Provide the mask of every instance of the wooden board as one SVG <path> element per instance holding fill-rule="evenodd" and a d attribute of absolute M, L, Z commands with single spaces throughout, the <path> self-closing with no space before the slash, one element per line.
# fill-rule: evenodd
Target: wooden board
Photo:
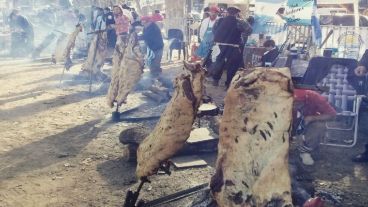
<path fill-rule="evenodd" d="M 202 104 L 199 108 L 198 110 L 201 111 L 207 111 L 216 110 L 217 108 L 217 106 L 213 104 L 209 103 L 205 104 Z"/>
<path fill-rule="evenodd" d="M 210 131 L 206 128 L 197 128 L 193 130 L 192 131 L 187 141 L 188 144 L 193 144 L 201 142 L 208 141 L 216 139 L 210 135 Z"/>
<path fill-rule="evenodd" d="M 179 169 L 195 167 L 202 167 L 207 166 L 207 162 L 203 160 L 197 156 L 195 155 L 191 155 L 193 156 L 186 156 L 174 157 L 171 161 L 175 167 Z"/>

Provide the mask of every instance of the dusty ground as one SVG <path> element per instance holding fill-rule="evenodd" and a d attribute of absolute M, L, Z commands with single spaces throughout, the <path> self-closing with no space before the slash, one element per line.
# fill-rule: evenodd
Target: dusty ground
<path fill-rule="evenodd" d="M 88 94 L 88 84 L 64 84 L 60 88 L 59 81 L 62 70 L 61 66 L 54 66 L 48 63 L 33 63 L 26 61 L 0 61 L 0 128 L 1 132 L 0 143 L 0 207 L 41 206 L 122 206 L 126 190 L 131 187 L 135 188 L 137 183 L 134 176 L 135 166 L 126 162 L 124 157 L 125 149 L 118 141 L 118 134 L 131 123 L 110 123 L 111 110 L 107 106 L 104 95 Z M 201 169 L 178 171 L 170 177 L 163 175 L 153 177 L 151 185 L 146 185 L 142 197 L 152 199 L 179 190 L 185 189 L 208 181 L 211 174 L 210 167 Z M 130 98 L 127 108 L 135 106 L 142 102 L 140 94 L 134 94 Z M 77 71 L 65 73 L 64 79 L 67 83 Z"/>
<path fill-rule="evenodd" d="M 33 62 L 22 60 L 2 60 L 0 64 L 0 128 L 1 132 L 0 141 L 0 207 L 43 206 L 57 207 L 66 206 L 121 206 L 124 200 L 126 189 L 138 187 L 134 174 L 135 165 L 126 162 L 126 149 L 118 142 L 118 134 L 132 123 L 114 123 L 110 122 L 111 109 L 106 106 L 104 94 L 95 93 L 89 94 L 87 84 L 72 81 L 72 75 L 79 72 L 75 69 L 66 73 L 64 77 L 64 84 L 59 85 L 62 67 L 52 65 L 47 62 Z M 312 172 L 313 182 L 317 189 L 335 193 L 342 198 L 342 206 L 361 207 L 368 206 L 368 164 L 352 164 L 349 157 L 363 148 L 359 146 L 352 149 L 346 149 L 326 147 L 322 148 L 322 156 L 313 169 L 306 169 Z M 212 167 L 174 171 L 171 176 L 161 175 L 152 177 L 152 183 L 144 187 L 142 197 L 149 200 L 200 184 L 207 182 L 212 174 Z M 125 108 L 131 108 L 144 102 L 140 94 L 136 93 L 131 95 Z M 224 94 L 223 88 L 218 91 L 211 89 L 209 95 Z M 210 155 L 205 155 L 206 160 L 213 164 L 215 157 Z M 184 201 L 166 206 L 184 206 L 189 200 Z M 216 99 L 217 103 L 222 99 Z"/>

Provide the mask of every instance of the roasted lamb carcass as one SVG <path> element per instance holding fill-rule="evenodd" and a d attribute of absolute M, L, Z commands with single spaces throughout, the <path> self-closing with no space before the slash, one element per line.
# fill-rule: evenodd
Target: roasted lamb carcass
<path fill-rule="evenodd" d="M 119 40 L 116 46 L 115 51 L 113 57 L 113 65 L 111 81 L 109 89 L 107 96 L 109 106 L 112 107 L 114 106 L 114 102 L 116 101 L 118 106 L 120 106 L 125 103 L 128 95 L 140 79 L 143 72 L 143 68 L 144 64 L 143 57 L 139 47 L 137 34 L 134 32 L 129 35 L 128 40 Z"/>
<path fill-rule="evenodd" d="M 81 69 L 82 71 L 86 72 L 91 73 L 95 76 L 98 76 L 102 74 L 101 69 L 103 66 L 106 58 L 108 54 L 107 43 L 107 33 L 106 31 L 102 31 L 96 33 L 91 42 L 91 44 L 88 51 L 88 55 L 86 61 L 83 65 Z"/>
<path fill-rule="evenodd" d="M 73 48 L 74 50 L 76 40 L 78 36 L 79 33 L 83 31 L 83 28 L 81 24 L 77 24 L 75 30 L 71 35 L 70 33 L 69 39 L 67 43 L 66 47 L 64 51 L 65 65 L 66 70 L 69 70 L 73 63 L 72 64 L 71 55 Z"/>
<path fill-rule="evenodd" d="M 260 69 L 239 71 L 233 79 L 226 96 L 224 113 L 220 127 L 220 136 L 219 149 L 215 175 L 212 177 L 210 186 L 212 194 L 219 207 L 250 206 L 264 207 L 269 206 L 291 206 L 291 187 L 288 166 L 289 131 L 291 123 L 293 97 L 289 69 L 281 68 L 277 70 Z"/>
<path fill-rule="evenodd" d="M 161 164 L 165 162 L 183 147 L 190 134 L 197 110 L 196 108 L 197 100 L 193 91 L 191 79 L 189 75 L 181 75 L 175 79 L 175 91 L 172 97 L 155 128 L 148 137 L 146 137 L 140 145 L 137 152 L 137 168 L 136 173 L 137 177 L 142 179 L 155 173 L 160 168 Z"/>

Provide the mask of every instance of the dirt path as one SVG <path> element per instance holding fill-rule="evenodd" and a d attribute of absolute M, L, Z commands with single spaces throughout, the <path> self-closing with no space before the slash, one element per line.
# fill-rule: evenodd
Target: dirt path
<path fill-rule="evenodd" d="M 123 123 L 110 123 L 111 110 L 106 105 L 105 96 L 88 94 L 88 85 L 82 84 L 64 85 L 60 89 L 59 84 L 62 68 L 48 63 L 33 63 L 26 61 L 1 61 L 0 66 L 0 128 L 1 132 L 0 143 L 0 207 L 45 206 L 121 206 L 124 200 L 126 190 L 130 187 L 136 187 L 135 173 L 135 165 L 126 162 L 124 157 L 125 149 L 118 141 L 118 134 L 129 124 Z M 158 176 L 152 178 L 153 183 L 144 187 L 143 197 L 149 199 L 200 184 L 209 179 L 211 172 L 210 167 L 194 170 L 176 172 L 172 177 Z M 135 105 L 141 101 L 141 97 L 137 94 L 133 94 L 130 98 L 127 107 Z M 77 71 L 65 73 L 64 79 L 67 83 Z"/>

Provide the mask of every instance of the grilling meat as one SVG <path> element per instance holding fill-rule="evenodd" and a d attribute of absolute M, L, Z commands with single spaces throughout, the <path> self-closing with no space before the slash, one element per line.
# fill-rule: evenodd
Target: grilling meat
<path fill-rule="evenodd" d="M 81 24 L 78 24 L 76 27 L 75 31 L 71 34 L 70 34 L 68 42 L 66 47 L 64 51 L 65 65 L 66 70 L 69 70 L 72 65 L 71 57 L 71 53 L 74 48 L 75 44 L 77 38 L 79 33 L 83 31 L 83 28 Z"/>
<path fill-rule="evenodd" d="M 88 71 L 89 74 L 92 70 L 92 74 L 97 74 L 101 73 L 101 68 L 103 67 L 105 59 L 106 58 L 108 54 L 107 45 L 107 32 L 99 32 L 97 33 L 96 33 L 92 40 L 90 45 L 86 62 L 84 63 L 82 67 L 82 71 Z"/>
<path fill-rule="evenodd" d="M 137 167 L 136 174 L 138 178 L 144 178 L 153 174 L 160 168 L 160 165 L 166 161 L 182 148 L 190 134 L 195 117 L 197 109 L 196 110 L 197 101 L 192 88 L 192 81 L 189 75 L 181 75 L 175 79 L 174 86 L 175 84 L 175 91 L 171 99 L 156 126 L 149 136 L 145 138 L 138 148 L 137 157 Z"/>
<path fill-rule="evenodd" d="M 253 70 L 239 71 L 233 79 L 226 96 L 224 113 L 220 127 L 220 136 L 219 149 L 215 175 L 211 179 L 211 191 L 219 207 L 250 206 L 262 207 L 269 206 L 275 206 L 280 207 L 291 206 L 291 186 L 288 165 L 289 131 L 291 123 L 293 96 L 289 69 L 281 68 L 276 70 L 261 68 Z"/>
<path fill-rule="evenodd" d="M 140 79 L 143 72 L 143 68 L 144 64 L 143 57 L 138 44 L 138 39 L 137 34 L 134 32 L 129 35 L 129 37 L 127 45 L 125 40 L 119 39 L 117 43 L 113 57 L 113 65 L 111 81 L 107 97 L 109 106 L 112 107 L 114 106 L 114 102 L 116 101 L 118 106 L 120 106 L 125 103 L 128 95 L 136 84 Z"/>

